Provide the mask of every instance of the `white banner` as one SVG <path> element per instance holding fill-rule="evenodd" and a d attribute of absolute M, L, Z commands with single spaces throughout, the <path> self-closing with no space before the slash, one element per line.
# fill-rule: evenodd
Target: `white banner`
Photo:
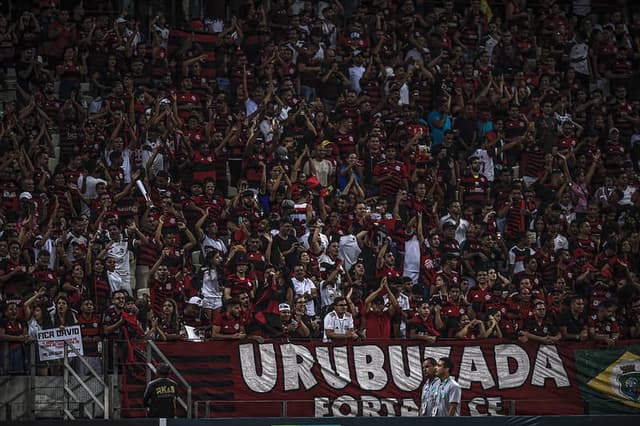
<path fill-rule="evenodd" d="M 82 355 L 84 355 L 82 338 L 80 326 L 71 326 L 69 327 L 43 330 L 37 333 L 37 338 L 40 360 L 45 361 L 60 359 L 64 359 L 64 342 L 66 341 L 70 344 Z M 69 349 L 68 354 L 69 357 L 74 357 L 77 355 Z"/>

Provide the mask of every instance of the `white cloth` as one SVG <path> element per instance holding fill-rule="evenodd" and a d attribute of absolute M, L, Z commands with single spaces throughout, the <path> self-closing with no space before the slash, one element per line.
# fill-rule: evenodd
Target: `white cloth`
<path fill-rule="evenodd" d="M 205 297 L 222 298 L 223 294 L 223 290 L 220 284 L 220 278 L 218 272 L 215 268 L 201 267 L 202 281 L 202 295 Z"/>
<path fill-rule="evenodd" d="M 110 249 L 107 252 L 107 257 L 111 257 L 115 259 L 116 263 L 115 271 L 121 279 L 122 283 L 120 288 L 125 289 L 132 295 L 130 277 L 131 273 L 130 262 L 130 255 L 128 242 L 124 241 L 119 242 L 114 242 Z"/>
<path fill-rule="evenodd" d="M 366 70 L 364 66 L 357 66 L 353 65 L 348 70 L 350 82 L 350 88 L 354 90 L 359 94 L 361 91 L 360 81 L 365 71 Z"/>
<path fill-rule="evenodd" d="M 405 242 L 405 252 L 404 261 L 403 276 L 411 278 L 413 284 L 417 284 L 418 282 L 420 267 L 420 243 L 416 235 L 413 235 L 412 238 Z"/>
<path fill-rule="evenodd" d="M 575 43 L 571 48 L 569 56 L 570 56 L 570 65 L 573 70 L 577 73 L 584 75 L 589 75 L 588 57 L 589 49 L 588 45 L 584 43 Z"/>
<path fill-rule="evenodd" d="M 342 260 L 345 271 L 349 271 L 351 268 L 357 261 L 362 251 L 359 246 L 356 237 L 351 234 L 340 236 L 339 245 L 339 251 L 338 258 Z"/>

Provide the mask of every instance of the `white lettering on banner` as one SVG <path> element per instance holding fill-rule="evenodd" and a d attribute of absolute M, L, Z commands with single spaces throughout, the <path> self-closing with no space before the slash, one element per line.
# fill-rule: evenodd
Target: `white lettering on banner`
<path fill-rule="evenodd" d="M 366 395 L 361 398 L 362 406 L 362 416 L 367 417 L 376 417 L 380 416 L 381 403 L 380 403 L 379 399 L 371 396 Z"/>
<path fill-rule="evenodd" d="M 484 390 L 494 387 L 495 383 L 484 358 L 481 347 L 477 346 L 470 346 L 464 348 L 461 365 L 460 365 L 458 381 L 462 389 L 470 389 L 473 382 L 480 382 Z"/>
<path fill-rule="evenodd" d="M 354 361 L 354 365 L 358 367 L 355 372 L 357 381 L 361 389 L 366 390 L 382 390 L 387 386 L 388 378 L 386 371 L 384 370 L 385 358 L 384 353 L 381 348 L 373 345 L 365 345 L 363 346 L 357 346 L 353 347 Z"/>
<path fill-rule="evenodd" d="M 349 346 L 317 346 L 313 349 L 304 345 L 282 344 L 277 348 L 271 343 L 258 345 L 258 352 L 253 344 L 239 345 L 241 372 L 246 385 L 252 392 L 265 393 L 272 391 L 282 375 L 282 391 L 299 391 L 303 386 L 306 391 L 323 381 L 326 386 L 338 390 L 354 385 L 361 391 L 381 391 L 391 385 L 403 392 L 412 392 L 420 388 L 422 380 L 421 361 L 428 357 L 440 358 L 451 354 L 452 347 L 430 347 L 391 345 L 384 349 L 375 345 Z M 544 387 L 547 379 L 552 380 L 557 388 L 572 386 L 556 346 L 540 345 L 536 353 L 530 356 L 524 349 L 515 344 L 501 344 L 494 347 L 495 372 L 490 368 L 480 346 L 463 346 L 459 365 L 454 368 L 462 388 L 471 389 L 474 382 L 480 383 L 484 390 L 496 387 L 500 390 L 517 388 L 526 384 L 528 379 L 532 385 Z M 316 410 L 332 411 L 333 401 L 317 399 Z M 367 404 L 367 413 L 375 409 L 370 400 Z M 314 368 L 317 363 L 319 367 L 319 375 Z M 278 348 L 282 356 L 276 356 Z M 256 360 L 256 351 L 261 359 Z"/>
<path fill-rule="evenodd" d="M 344 395 L 335 399 L 332 405 L 332 411 L 334 416 L 339 417 L 355 417 L 358 413 L 358 403 L 354 397 L 348 395 Z"/>
<path fill-rule="evenodd" d="M 318 347 L 316 350 L 316 355 L 320 368 L 321 373 L 328 385 L 335 389 L 342 389 L 351 383 L 350 377 L 349 362 L 347 348 L 343 346 L 344 347 L 333 347 L 333 356 L 335 368 L 331 364 L 329 353 L 329 347 Z"/>
<path fill-rule="evenodd" d="M 301 381 L 307 391 L 318 383 L 311 370 L 314 364 L 314 358 L 310 351 L 305 347 L 301 345 L 289 344 L 285 344 L 280 346 L 282 357 L 284 380 L 284 391 L 298 390 Z"/>
<path fill-rule="evenodd" d="M 469 401 L 468 405 L 470 416 L 502 416 L 505 414 L 498 413 L 503 411 L 502 401 L 502 397 L 477 397 Z M 482 413 L 479 408 L 479 407 L 483 407 Z"/>
<path fill-rule="evenodd" d="M 239 346 L 242 377 L 249 388 L 255 392 L 264 393 L 271 391 L 275 386 L 278 376 L 276 358 L 273 344 L 263 344 L 259 345 L 261 364 L 261 370 L 262 374 L 258 375 L 254 352 L 254 344 L 245 344 Z"/>
<path fill-rule="evenodd" d="M 419 409 L 414 400 L 410 398 L 405 398 L 403 399 L 402 400 L 402 404 L 400 408 L 401 411 L 400 416 L 406 417 L 407 416 L 418 416 L 419 410 Z"/>
<path fill-rule="evenodd" d="M 429 358 L 429 357 L 433 358 L 437 360 L 444 357 L 450 357 L 452 347 L 448 346 L 444 346 L 440 347 L 424 347 L 424 355 L 423 359 Z"/>
<path fill-rule="evenodd" d="M 315 417 L 351 417 L 355 416 L 374 417 L 384 416 L 389 417 L 393 416 L 412 417 L 418 416 L 419 409 L 415 402 L 412 398 L 403 398 L 399 402 L 397 398 L 379 398 L 369 395 L 362 395 L 359 400 L 349 395 L 342 395 L 333 400 L 327 397 L 318 397 L 314 398 L 314 413 Z"/>
<path fill-rule="evenodd" d="M 419 347 L 407 347 L 406 356 L 408 363 L 408 368 L 404 361 L 403 350 L 402 346 L 396 345 L 389 347 L 389 362 L 391 373 L 393 380 L 397 385 L 400 390 L 410 392 L 419 388 L 422 382 L 420 351 Z"/>
<path fill-rule="evenodd" d="M 84 355 L 82 339 L 80 326 L 73 326 L 69 327 L 43 330 L 37 333 L 37 339 L 40 361 L 48 361 L 64 358 L 64 347 L 66 342 L 75 348 L 80 355 Z M 76 354 L 70 350 L 68 352 L 68 357 L 76 357 Z"/>
<path fill-rule="evenodd" d="M 498 385 L 500 389 L 508 389 L 520 387 L 526 382 L 530 368 L 530 364 L 529 357 L 525 350 L 514 344 L 501 344 L 495 346 L 494 350 L 496 367 L 496 373 L 498 380 Z M 510 370 L 509 363 L 510 358 L 515 361 L 515 368 L 513 372 Z"/>
<path fill-rule="evenodd" d="M 570 387 L 570 382 L 566 371 L 555 346 L 544 345 L 540 345 L 536 358 L 531 384 L 537 386 L 544 387 L 546 378 L 554 381 L 557 387 Z"/>
<path fill-rule="evenodd" d="M 329 399 L 328 397 L 315 397 L 314 400 L 314 417 L 322 417 L 331 416 L 330 412 Z"/>

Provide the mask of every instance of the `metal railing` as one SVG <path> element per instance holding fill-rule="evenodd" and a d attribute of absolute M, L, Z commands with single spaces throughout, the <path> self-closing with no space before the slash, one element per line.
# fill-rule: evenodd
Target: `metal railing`
<path fill-rule="evenodd" d="M 204 400 L 194 401 L 194 418 L 203 418 L 228 417 L 233 412 L 243 412 L 242 406 L 251 407 L 250 413 L 260 412 L 259 417 L 287 417 L 300 410 L 303 405 L 308 412 L 308 406 L 313 406 L 314 400 L 309 399 L 263 400 L 234 400 L 230 401 L 212 400 Z M 461 400 L 462 404 L 475 414 L 492 412 L 491 415 L 512 416 L 518 415 L 516 411 L 517 400 L 501 400 L 500 406 L 493 406 L 485 401 L 482 405 L 476 400 Z M 359 406 L 357 415 L 362 416 L 364 411 L 375 411 L 370 408 L 371 399 L 353 399 L 353 401 Z M 404 409 L 410 411 L 412 407 L 404 406 L 398 402 L 387 400 L 384 405 L 388 411 L 391 407 L 399 413 Z M 255 410 L 255 405 L 260 406 L 260 410 Z M 242 417 L 247 417 L 246 412 Z M 545 400 L 540 403 L 549 402 Z M 534 401 L 526 401 L 529 403 Z"/>
<path fill-rule="evenodd" d="M 152 380 L 152 375 L 157 373 L 157 369 L 153 362 L 153 357 L 154 355 L 163 363 L 167 364 L 174 375 L 186 390 L 186 400 L 179 396 L 176 399 L 179 405 L 185 410 L 187 419 L 192 417 L 192 388 L 191 386 L 182 375 L 162 352 L 153 341 L 148 341 L 146 345 L 146 367 L 147 384 Z"/>
<path fill-rule="evenodd" d="M 63 375 L 64 379 L 65 405 L 63 408 L 64 418 L 74 420 L 75 417 L 69 408 L 69 399 L 78 404 L 79 409 L 88 419 L 95 419 L 95 413 L 88 409 L 86 405 L 82 402 L 76 393 L 71 387 L 70 378 L 72 376 L 99 408 L 103 413 L 103 419 L 109 419 L 109 388 L 103 378 L 99 375 L 85 358 L 79 352 L 74 346 L 65 341 L 64 344 L 64 355 L 63 364 L 64 368 Z M 70 362 L 69 349 L 75 355 L 75 359 L 82 364 L 91 373 L 85 378 L 80 377 Z M 91 378 L 95 379 L 102 387 L 102 402 L 98 397 L 94 391 L 87 385 L 86 381 Z"/>

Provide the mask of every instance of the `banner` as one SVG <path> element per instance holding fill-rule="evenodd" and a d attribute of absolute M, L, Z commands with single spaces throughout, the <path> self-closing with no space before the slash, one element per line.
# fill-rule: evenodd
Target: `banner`
<path fill-rule="evenodd" d="M 577 374 L 575 351 L 579 351 L 583 359 L 599 360 L 594 366 L 590 379 L 606 369 L 613 350 L 594 349 L 592 343 L 565 343 L 554 345 L 484 340 L 480 341 L 453 341 L 430 346 L 411 341 L 385 341 L 373 343 L 336 344 L 316 342 L 286 343 L 210 342 L 158 343 L 160 348 L 191 385 L 197 416 L 289 416 L 306 417 L 351 416 L 415 416 L 418 412 L 420 393 L 423 380 L 421 364 L 426 357 L 451 357 L 455 366 L 453 373 L 463 389 L 462 414 L 475 416 L 496 415 L 573 415 L 585 413 L 588 407 L 580 389 L 587 386 L 586 373 Z M 622 364 L 615 372 L 607 373 L 621 384 L 616 398 L 637 404 L 624 398 L 638 398 L 637 373 L 640 367 L 634 346 L 616 349 Z"/>
<path fill-rule="evenodd" d="M 630 413 L 636 414 L 640 412 L 640 345 L 632 345 L 608 350 L 576 350 L 576 365 L 580 382 L 582 395 L 587 403 L 587 410 L 588 414 Z"/>
<path fill-rule="evenodd" d="M 44 330 L 37 332 L 37 339 L 40 361 L 48 361 L 64 358 L 64 342 L 66 341 L 72 345 L 81 355 L 84 355 L 82 338 L 80 326 L 70 326 L 68 327 Z M 68 357 L 76 357 L 75 353 L 69 350 Z"/>

